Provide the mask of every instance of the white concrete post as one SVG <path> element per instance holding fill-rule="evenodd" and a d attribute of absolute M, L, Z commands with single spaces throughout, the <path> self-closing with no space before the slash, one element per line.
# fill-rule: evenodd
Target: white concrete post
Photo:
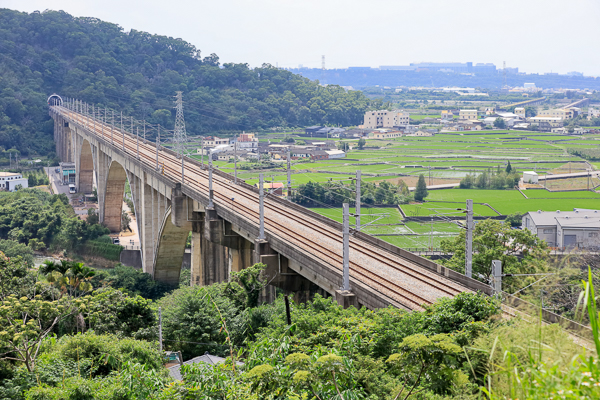
<path fill-rule="evenodd" d="M 121 125 L 122 139 L 123 151 L 125 151 L 125 136 L 123 122 L 123 114 L 121 110 Z"/>
<path fill-rule="evenodd" d="M 264 227 L 264 192 L 263 188 L 264 184 L 263 173 L 260 173 L 259 176 L 259 235 L 258 240 L 265 240 Z"/>
<path fill-rule="evenodd" d="M 492 263 L 492 286 L 494 294 L 495 295 L 501 294 L 502 290 L 502 264 L 500 260 L 493 260 Z"/>
<path fill-rule="evenodd" d="M 361 170 L 357 170 L 356 173 L 356 194 L 355 207 L 355 211 L 356 231 L 360 230 L 361 224 L 360 216 L 361 212 Z"/>
<path fill-rule="evenodd" d="M 156 168 L 158 171 L 159 167 L 158 155 L 159 151 L 160 135 L 160 126 L 159 124 L 157 128 L 158 130 L 158 135 L 156 141 Z"/>
<path fill-rule="evenodd" d="M 209 153 L 209 161 L 208 159 L 209 167 L 209 201 L 208 205 L 209 209 L 214 207 L 213 198 L 212 174 L 212 168 L 213 170 L 212 163 L 212 155 L 213 154 Z"/>
<path fill-rule="evenodd" d="M 466 202 L 466 207 L 467 211 L 466 218 L 466 244 L 465 253 L 466 257 L 465 264 L 465 275 L 468 277 L 472 277 L 472 257 L 473 251 L 472 247 L 473 223 L 473 200 L 469 198 Z"/>
<path fill-rule="evenodd" d="M 346 291 L 350 291 L 349 276 L 349 203 L 343 203 L 343 283 L 342 290 Z"/>
<path fill-rule="evenodd" d="M 236 139 L 234 143 L 234 183 L 237 184 L 237 151 L 238 141 L 238 137 L 236 134 Z"/>
<path fill-rule="evenodd" d="M 292 194 L 291 187 L 291 153 L 288 147 L 287 154 L 287 194 L 288 200 L 291 200 L 291 192 Z"/>

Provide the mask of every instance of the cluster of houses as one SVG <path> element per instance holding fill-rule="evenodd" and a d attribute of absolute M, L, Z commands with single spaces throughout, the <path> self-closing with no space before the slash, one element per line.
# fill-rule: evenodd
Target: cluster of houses
<path fill-rule="evenodd" d="M 458 110 L 458 118 L 455 120 L 455 112 L 449 111 L 442 111 L 441 117 L 439 121 L 444 127 L 440 132 L 446 132 L 470 130 L 477 130 L 493 128 L 497 120 L 501 119 L 505 128 L 528 130 L 536 128 L 540 131 L 545 132 L 578 134 L 582 134 L 590 132 L 587 128 L 575 128 L 569 131 L 564 127 L 565 123 L 581 114 L 582 109 L 574 105 L 580 101 L 560 108 L 548 109 L 537 109 L 537 115 L 533 116 L 527 117 L 525 107 L 516 107 L 513 112 L 506 112 L 496 111 L 494 107 L 489 107 L 482 111 L 475 109 L 464 109 Z M 591 119 L 596 110 L 592 109 L 587 118 Z"/>
<path fill-rule="evenodd" d="M 494 107 L 488 107 L 484 110 L 476 109 L 442 110 L 439 116 L 426 117 L 420 120 L 422 125 L 432 125 L 440 127 L 439 132 L 471 131 L 497 128 L 497 119 L 503 120 L 502 129 L 521 129 L 525 130 L 534 129 L 545 132 L 581 134 L 590 132 L 584 128 L 576 128 L 568 130 L 563 127 L 568 120 L 576 117 L 581 114 L 582 110 L 579 106 L 585 103 L 588 99 L 582 99 L 561 108 L 547 109 L 537 109 L 537 115 L 527 117 L 525 106 L 515 108 L 513 112 L 499 111 Z M 350 137 L 365 136 L 383 139 L 405 136 L 432 136 L 439 130 L 435 129 L 420 129 L 415 125 L 411 125 L 409 113 L 399 110 L 379 110 L 365 112 L 364 123 L 350 136 L 347 132 L 343 135 L 336 131 L 335 136 L 331 135 L 326 137 Z M 310 127 L 311 135 L 329 135 L 326 127 Z M 589 107 L 588 112 L 588 119 L 600 117 L 600 111 Z"/>
<path fill-rule="evenodd" d="M 335 141 L 331 140 L 305 140 L 303 145 L 298 145 L 294 143 L 281 143 L 259 142 L 258 138 L 254 134 L 248 133 L 244 133 L 234 138 L 221 138 L 214 136 L 209 136 L 202 139 L 201 143 L 201 147 L 197 149 L 197 154 L 201 154 L 212 157 L 213 161 L 230 161 L 236 159 L 239 161 L 254 162 L 260 159 L 268 158 L 272 161 L 282 161 L 287 160 L 287 154 L 289 150 L 291 160 L 322 160 L 344 158 L 347 154 L 343 151 L 337 149 Z"/>

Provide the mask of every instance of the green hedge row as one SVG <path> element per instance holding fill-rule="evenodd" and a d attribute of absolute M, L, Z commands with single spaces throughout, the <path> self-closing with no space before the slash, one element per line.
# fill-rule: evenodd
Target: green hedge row
<path fill-rule="evenodd" d="M 109 260 L 118 261 L 120 260 L 120 254 L 123 249 L 122 246 L 104 242 L 96 240 L 89 240 L 80 247 L 78 252 L 83 255 L 93 256 L 97 256 L 105 258 Z"/>

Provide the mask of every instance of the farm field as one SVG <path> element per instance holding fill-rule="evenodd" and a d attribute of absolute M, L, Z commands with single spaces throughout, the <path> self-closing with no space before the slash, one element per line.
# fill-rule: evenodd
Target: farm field
<path fill-rule="evenodd" d="M 292 162 L 292 186 L 297 187 L 308 182 L 350 181 L 359 168 L 362 173 L 362 179 L 367 182 L 388 181 L 397 184 L 401 179 L 409 186 L 414 187 L 420 174 L 424 175 L 428 184 L 458 183 L 467 174 L 477 175 L 485 171 L 505 170 L 508 160 L 518 172 L 533 170 L 541 175 L 582 171 L 591 166 L 600 169 L 600 162 L 589 162 L 568 153 L 569 149 L 600 146 L 599 134 L 575 137 L 549 133 L 514 131 L 476 131 L 438 134 L 432 137 L 405 137 L 380 140 L 368 139 L 364 150 L 350 149 L 345 159 Z M 581 208 L 600 208 L 600 193 L 585 191 L 551 192 L 541 189 L 524 190 L 527 199 L 516 190 L 445 189 L 430 191 L 425 203 L 400 205 L 407 216 L 446 215 L 456 219 L 463 219 L 466 199 L 474 199 L 474 215 L 485 217 L 540 210 L 548 211 Z M 433 222 L 433 236 L 431 221 L 404 223 L 398 208 L 368 208 L 363 205 L 363 226 L 377 218 L 368 214 L 384 213 L 389 215 L 373 223 L 378 225 L 368 226 L 362 230 L 370 234 L 396 236 L 378 236 L 382 239 L 402 247 L 438 247 L 442 239 L 458 234 L 460 228 L 451 223 Z M 587 178 L 548 181 L 547 187 L 557 189 L 587 189 Z M 286 163 L 277 168 L 262 170 L 265 180 L 286 183 Z M 257 184 L 259 171 L 239 169 L 238 177 L 250 184 Z M 314 208 L 313 210 L 341 222 L 341 208 Z M 233 173 L 233 164 L 226 161 L 215 161 L 214 166 L 225 172 Z M 267 135 L 273 144 L 285 135 L 294 137 L 294 133 Z M 356 140 L 347 140 L 351 146 L 356 146 Z M 600 180 L 595 179 L 593 185 L 600 185 Z M 428 116 L 423 115 L 410 118 L 424 118 Z"/>
<path fill-rule="evenodd" d="M 431 191 L 425 204 L 429 207 L 432 200 L 461 203 L 464 205 L 467 199 L 471 199 L 476 203 L 488 203 L 502 214 L 506 215 L 518 212 L 522 213 L 539 210 L 545 211 L 564 210 L 571 210 L 574 208 L 600 208 L 600 194 L 586 191 L 566 192 L 553 193 L 545 191 L 541 195 L 539 190 L 528 190 L 523 192 L 528 196 L 533 192 L 533 198 L 525 198 L 518 190 L 491 190 L 469 189 L 450 189 L 446 190 L 441 190 Z M 474 206 L 476 215 L 478 209 Z M 546 197 L 534 197 L 543 195 Z M 487 215 L 483 213 L 480 215 Z"/>

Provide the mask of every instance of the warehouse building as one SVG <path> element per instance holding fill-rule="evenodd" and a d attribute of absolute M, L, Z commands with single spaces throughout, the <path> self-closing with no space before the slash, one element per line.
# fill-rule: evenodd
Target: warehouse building
<path fill-rule="evenodd" d="M 545 240 L 550 247 L 565 249 L 573 249 L 575 248 L 596 251 L 600 249 L 600 210 L 580 209 L 575 209 L 572 211 L 561 211 L 545 212 L 541 211 L 529 212 L 522 217 L 522 227 L 531 231 L 540 238 Z"/>

